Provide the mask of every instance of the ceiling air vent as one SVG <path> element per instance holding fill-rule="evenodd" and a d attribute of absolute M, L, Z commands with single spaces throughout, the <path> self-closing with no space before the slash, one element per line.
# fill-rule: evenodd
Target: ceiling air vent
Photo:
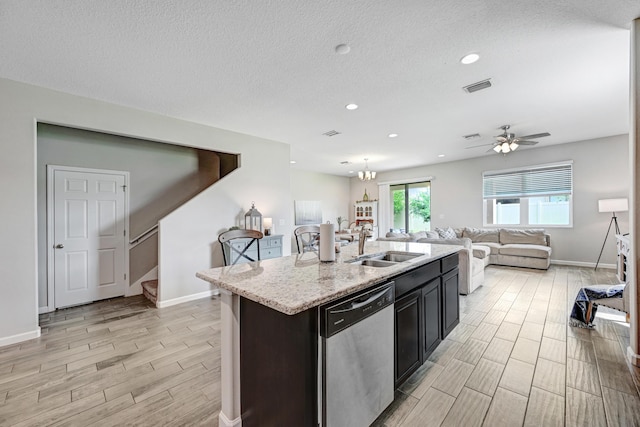
<path fill-rule="evenodd" d="M 482 81 L 471 84 L 464 87 L 462 89 L 468 93 L 471 93 L 479 91 L 488 88 L 492 86 L 490 79 L 487 79 Z"/>
<path fill-rule="evenodd" d="M 343 165 L 347 165 L 351 163 L 350 161 L 341 161 L 340 164 Z"/>
<path fill-rule="evenodd" d="M 322 134 L 329 137 L 335 136 L 340 134 L 341 133 L 335 130 L 331 130 L 324 133 Z"/>
<path fill-rule="evenodd" d="M 465 135 L 462 137 L 466 140 L 473 140 L 481 138 L 479 133 L 475 133 L 473 134 Z"/>

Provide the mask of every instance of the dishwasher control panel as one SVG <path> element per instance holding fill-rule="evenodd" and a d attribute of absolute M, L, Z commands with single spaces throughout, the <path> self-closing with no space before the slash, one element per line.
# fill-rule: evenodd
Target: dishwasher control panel
<path fill-rule="evenodd" d="M 321 309 L 322 328 L 321 333 L 323 337 L 327 338 L 370 316 L 388 306 L 393 304 L 394 300 L 394 282 L 389 282 L 382 285 L 358 293 L 345 300 L 332 304 Z"/>

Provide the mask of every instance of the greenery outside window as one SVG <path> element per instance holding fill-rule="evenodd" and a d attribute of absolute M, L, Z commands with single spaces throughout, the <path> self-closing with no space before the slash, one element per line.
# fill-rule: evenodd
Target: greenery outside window
<path fill-rule="evenodd" d="M 500 171 L 483 172 L 483 200 L 484 226 L 499 226 L 503 225 L 520 226 L 572 227 L 572 162 L 565 162 L 557 164 L 544 165 Z"/>
<path fill-rule="evenodd" d="M 404 232 L 413 232 L 430 230 L 431 209 L 430 204 L 430 181 L 414 183 L 390 185 L 391 198 L 393 202 L 393 229 Z"/>

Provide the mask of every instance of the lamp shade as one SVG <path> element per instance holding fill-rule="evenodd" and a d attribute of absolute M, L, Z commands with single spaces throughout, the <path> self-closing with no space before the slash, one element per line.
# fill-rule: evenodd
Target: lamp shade
<path fill-rule="evenodd" d="M 266 217 L 265 217 L 263 221 L 263 225 L 265 229 L 271 229 L 273 226 L 273 222 L 272 218 Z"/>
<path fill-rule="evenodd" d="M 628 211 L 628 198 L 619 198 L 617 199 L 603 199 L 598 201 L 598 208 L 599 212 L 623 212 Z"/>

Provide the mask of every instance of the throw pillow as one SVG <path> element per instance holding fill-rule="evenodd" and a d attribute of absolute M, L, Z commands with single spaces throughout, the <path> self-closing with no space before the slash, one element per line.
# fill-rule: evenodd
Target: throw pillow
<path fill-rule="evenodd" d="M 439 239 L 440 237 L 439 233 L 435 231 L 426 231 L 426 237 L 430 239 Z"/>
<path fill-rule="evenodd" d="M 436 231 L 442 239 L 454 239 L 457 237 L 455 231 L 450 227 L 445 228 L 447 229 L 437 228 L 436 227 Z"/>
<path fill-rule="evenodd" d="M 410 237 L 415 240 L 421 239 L 422 238 L 426 238 L 427 236 L 426 232 L 422 231 L 418 231 L 420 232 L 410 233 L 409 232 Z"/>

